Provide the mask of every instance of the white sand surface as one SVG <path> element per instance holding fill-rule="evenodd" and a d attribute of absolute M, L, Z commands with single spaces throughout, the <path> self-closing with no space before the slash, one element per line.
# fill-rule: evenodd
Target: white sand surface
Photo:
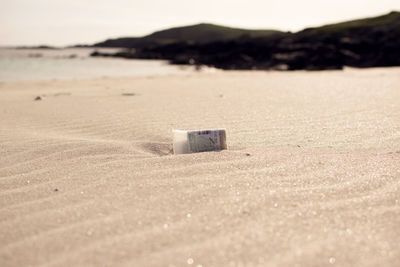
<path fill-rule="evenodd" d="M 217 266 L 400 266 L 400 68 L 314 72 L 224 72 L 136 78 L 116 78 L 79 81 L 14 82 L 0 84 L 0 266 Z M 227 128 L 228 151 L 183 155 L 171 155 L 172 129 L 201 129 L 206 128 Z M 43 95 L 43 100 L 33 101 L 37 95 Z"/>

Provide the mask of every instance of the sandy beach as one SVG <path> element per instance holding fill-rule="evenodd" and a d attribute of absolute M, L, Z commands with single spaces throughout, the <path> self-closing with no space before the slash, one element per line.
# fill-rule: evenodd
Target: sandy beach
<path fill-rule="evenodd" d="M 313 72 L 223 72 L 124 78 L 107 78 L 84 80 L 0 83 L 0 266 L 194 266 L 198 267 L 245 266 L 400 266 L 400 68 L 375 69 Z M 172 129 L 205 129 L 226 127 L 228 150 L 182 155 L 172 155 Z M 35 101 L 36 96 L 42 96 L 42 100 Z"/>

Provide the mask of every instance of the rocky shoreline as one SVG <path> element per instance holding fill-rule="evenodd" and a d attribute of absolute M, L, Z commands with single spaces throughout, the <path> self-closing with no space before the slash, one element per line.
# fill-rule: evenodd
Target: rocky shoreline
<path fill-rule="evenodd" d="M 392 12 L 383 16 L 307 29 L 296 33 L 283 33 L 279 32 L 263 37 L 256 37 L 244 36 L 231 40 L 225 40 L 206 43 L 187 42 L 183 41 L 145 46 L 138 49 L 129 48 L 113 54 L 94 52 L 91 56 L 107 56 L 134 59 L 159 59 L 168 60 L 173 64 L 205 65 L 227 70 L 231 69 L 246 70 L 257 69 L 266 70 L 270 69 L 281 70 L 316 70 L 341 69 L 345 66 L 364 68 L 371 67 L 400 66 L 400 12 Z"/>

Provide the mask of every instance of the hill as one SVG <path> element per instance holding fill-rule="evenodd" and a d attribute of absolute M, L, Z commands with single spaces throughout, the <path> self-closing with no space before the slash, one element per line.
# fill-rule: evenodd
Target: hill
<path fill-rule="evenodd" d="M 159 32 L 149 36 L 150 39 L 157 40 L 158 44 L 147 45 L 141 47 L 134 52 L 121 52 L 113 55 L 128 58 L 159 59 L 166 59 L 175 64 L 189 64 L 206 65 L 224 69 L 286 69 L 290 70 L 305 69 L 311 70 L 332 69 L 340 69 L 344 66 L 365 67 L 400 66 L 400 12 L 392 12 L 385 15 L 310 28 L 294 33 L 288 33 L 269 31 L 244 35 L 239 31 L 225 31 L 226 35 L 212 35 L 210 30 L 195 34 L 193 28 L 183 26 L 200 39 L 191 37 L 184 30 L 182 34 L 176 29 Z M 198 36 L 208 36 L 203 39 Z M 174 36 L 170 39 L 166 38 Z"/>
<path fill-rule="evenodd" d="M 375 27 L 390 26 L 395 26 L 395 25 L 399 26 L 400 12 L 393 11 L 387 14 L 380 16 L 368 18 L 353 20 L 345 22 L 338 23 L 326 25 L 320 27 L 314 28 L 309 28 L 302 31 L 303 33 L 306 32 L 309 34 L 321 34 L 348 33 L 359 30 L 370 29 Z"/>
<path fill-rule="evenodd" d="M 281 33 L 280 31 L 272 30 L 253 30 L 234 28 L 211 24 L 203 23 L 201 24 L 171 28 L 166 30 L 158 31 L 143 37 L 128 37 L 113 39 L 109 39 L 103 42 L 97 43 L 93 46 L 98 47 L 111 47 L 134 48 L 140 48 L 159 45 L 165 45 L 173 43 L 184 42 L 191 44 L 195 43 L 202 44 L 219 41 L 226 41 L 246 36 L 249 37 L 262 37 Z"/>

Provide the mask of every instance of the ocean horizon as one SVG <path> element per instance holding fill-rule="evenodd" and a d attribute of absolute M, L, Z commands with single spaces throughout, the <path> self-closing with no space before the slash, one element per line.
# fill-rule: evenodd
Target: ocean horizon
<path fill-rule="evenodd" d="M 168 64 L 166 60 L 147 60 L 112 58 L 89 57 L 94 50 L 110 52 L 116 51 L 119 49 L 105 48 L 79 48 L 45 49 L 15 48 L 2 47 L 0 50 L 0 82 L 13 81 L 32 81 L 65 80 L 74 80 L 111 77 L 151 76 L 155 75 L 186 74 L 193 71 L 193 67 L 187 66 L 177 66 Z"/>

